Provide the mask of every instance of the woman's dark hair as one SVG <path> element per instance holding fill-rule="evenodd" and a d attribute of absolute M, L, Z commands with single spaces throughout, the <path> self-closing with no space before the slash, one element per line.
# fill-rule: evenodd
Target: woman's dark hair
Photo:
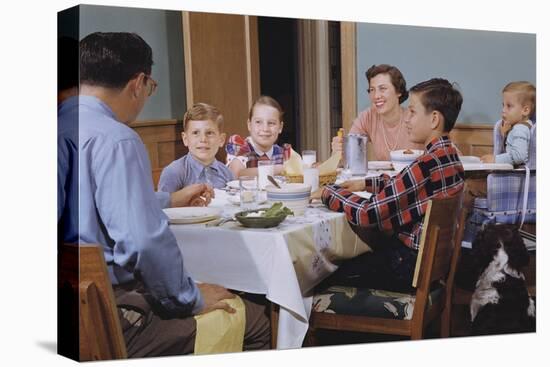
<path fill-rule="evenodd" d="M 421 82 L 410 88 L 410 93 L 416 93 L 420 94 L 420 100 L 427 112 L 438 111 L 444 116 L 444 132 L 450 132 L 454 126 L 462 105 L 463 99 L 461 94 L 448 80 L 440 78 L 433 78 L 427 81 Z"/>
<path fill-rule="evenodd" d="M 80 41 L 80 83 L 109 88 L 121 89 L 133 78 L 138 74 L 142 72 L 146 75 L 150 75 L 153 62 L 152 57 L 152 49 L 140 36 L 134 33 L 118 32 L 107 33 L 97 32 L 89 35 Z"/>
<path fill-rule="evenodd" d="M 406 82 L 400 70 L 396 67 L 391 65 L 385 64 L 381 64 L 377 65 L 372 65 L 365 73 L 367 80 L 370 86 L 370 80 L 379 74 L 389 74 L 391 82 L 395 89 L 397 93 L 401 94 L 399 98 L 399 104 L 401 104 L 407 100 L 409 94 L 406 87 Z"/>

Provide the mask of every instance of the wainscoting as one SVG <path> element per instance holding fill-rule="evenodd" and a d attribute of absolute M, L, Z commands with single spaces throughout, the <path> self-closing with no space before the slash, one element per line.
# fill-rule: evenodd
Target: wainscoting
<path fill-rule="evenodd" d="M 162 169 L 173 161 L 187 153 L 187 149 L 182 142 L 181 135 L 183 129 L 181 120 L 160 120 L 156 121 L 143 121 L 135 122 L 129 125 L 132 128 L 140 135 L 147 149 L 151 163 L 153 179 L 156 188 Z M 451 138 L 460 149 L 464 155 L 472 155 L 479 156 L 492 153 L 492 136 L 493 124 L 478 124 L 474 125 L 466 124 L 457 124 L 451 133 Z M 221 161 L 225 161 L 225 150 L 221 148 L 218 152 L 217 159 Z"/>
<path fill-rule="evenodd" d="M 450 136 L 452 140 L 458 147 L 464 155 L 468 155 L 481 156 L 485 154 L 492 154 L 493 150 L 493 139 L 492 137 L 494 124 L 477 124 L 473 125 L 469 124 L 456 124 L 454 129 L 451 132 Z"/>
<path fill-rule="evenodd" d="M 154 185 L 156 189 L 162 169 L 176 159 L 187 153 L 187 149 L 184 145 L 181 138 L 182 129 L 182 122 L 178 120 L 163 120 L 159 121 L 142 121 L 131 123 L 129 126 L 135 130 L 139 134 L 145 145 L 148 153 L 151 164 Z"/>

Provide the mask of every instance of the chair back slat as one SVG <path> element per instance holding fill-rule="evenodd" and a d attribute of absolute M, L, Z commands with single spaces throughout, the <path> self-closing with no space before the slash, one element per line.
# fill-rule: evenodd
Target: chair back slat
<path fill-rule="evenodd" d="M 108 273 L 101 246 L 93 244 L 89 245 L 62 244 L 60 251 L 60 279 L 70 283 L 72 288 L 78 293 L 79 309 L 79 354 L 78 359 L 82 361 L 127 358 L 127 353 L 111 282 Z"/>
<path fill-rule="evenodd" d="M 454 238 L 458 223 L 458 211 L 460 210 L 462 199 L 462 195 L 458 195 L 449 198 L 430 200 L 424 220 L 423 231 L 413 281 L 413 286 L 418 288 L 423 282 L 428 288 L 434 280 L 445 279 L 448 274 L 454 247 Z"/>

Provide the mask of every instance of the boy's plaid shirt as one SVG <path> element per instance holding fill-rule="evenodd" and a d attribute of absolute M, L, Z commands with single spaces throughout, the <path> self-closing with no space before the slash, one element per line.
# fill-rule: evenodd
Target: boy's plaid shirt
<path fill-rule="evenodd" d="M 427 208 L 428 201 L 433 198 L 443 198 L 457 195 L 462 192 L 464 185 L 464 170 L 455 147 L 446 135 L 431 141 L 426 148 L 426 152 L 395 176 L 391 177 L 386 174 L 376 177 L 366 179 L 366 190 L 373 193 L 372 197 L 368 199 L 363 198 L 335 185 L 326 187 L 322 195 L 322 202 L 332 210 L 345 213 L 347 218 L 350 223 L 364 227 L 377 227 L 380 231 L 393 232 L 406 245 L 418 251 L 421 235 L 423 218 Z"/>
<path fill-rule="evenodd" d="M 247 168 L 256 168 L 259 160 L 268 160 L 267 155 L 259 156 L 254 149 L 250 141 L 251 137 L 243 138 L 237 134 L 230 136 L 226 145 L 227 159 L 228 164 L 232 159 L 241 157 L 241 160 Z M 271 159 L 274 164 L 283 164 L 284 160 L 282 147 L 274 143 L 273 147 L 273 151 Z"/>

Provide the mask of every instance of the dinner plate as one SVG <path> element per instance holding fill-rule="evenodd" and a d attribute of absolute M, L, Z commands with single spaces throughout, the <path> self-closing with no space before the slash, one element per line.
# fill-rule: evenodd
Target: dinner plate
<path fill-rule="evenodd" d="M 226 185 L 227 187 L 235 189 L 239 189 L 239 181 L 237 180 L 233 180 L 226 183 Z"/>
<path fill-rule="evenodd" d="M 236 205 L 240 205 L 240 195 L 241 194 L 237 193 L 234 195 L 229 195 L 228 194 L 227 199 L 231 204 Z M 259 194 L 259 199 L 258 204 L 262 204 L 267 202 L 267 194 L 265 191 L 261 191 Z"/>
<path fill-rule="evenodd" d="M 168 217 L 171 224 L 184 224 L 199 223 L 209 221 L 220 217 L 222 212 L 222 208 L 204 207 L 182 207 L 180 208 L 171 208 L 163 209 L 165 213 Z"/>
<path fill-rule="evenodd" d="M 486 170 L 511 170 L 514 168 L 513 165 L 506 163 L 463 163 L 463 166 L 465 171 Z"/>
<path fill-rule="evenodd" d="M 391 170 L 393 169 L 392 162 L 390 161 L 368 161 L 368 169 L 371 170 Z"/>
<path fill-rule="evenodd" d="M 238 189 L 240 188 L 239 184 L 239 180 L 233 180 L 226 183 L 226 186 L 232 189 Z M 284 182 L 276 176 L 275 175 L 275 180 L 280 184 L 284 184 Z"/>
<path fill-rule="evenodd" d="M 481 161 L 479 157 L 475 156 L 459 156 L 459 158 L 463 164 L 480 163 L 481 163 Z"/>

